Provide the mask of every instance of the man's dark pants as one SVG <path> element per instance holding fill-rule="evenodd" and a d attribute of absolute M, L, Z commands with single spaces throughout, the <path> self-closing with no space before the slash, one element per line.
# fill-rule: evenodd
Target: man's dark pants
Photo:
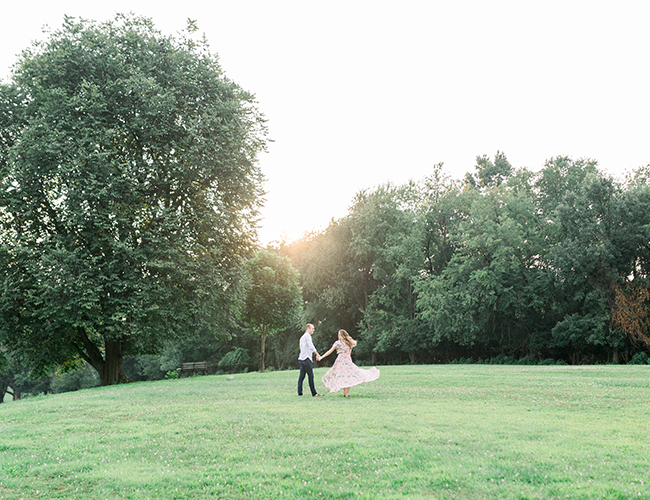
<path fill-rule="evenodd" d="M 300 370 L 300 374 L 298 382 L 298 395 L 303 395 L 303 382 L 306 374 L 308 378 L 309 386 L 313 397 L 317 394 L 314 384 L 313 365 L 311 359 L 308 358 L 304 360 L 299 360 Z"/>

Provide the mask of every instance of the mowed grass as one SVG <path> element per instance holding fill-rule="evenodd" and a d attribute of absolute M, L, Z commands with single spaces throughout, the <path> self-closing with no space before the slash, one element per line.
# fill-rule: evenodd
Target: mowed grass
<path fill-rule="evenodd" d="M 352 389 L 352 398 L 346 399 L 339 393 L 317 398 L 296 396 L 297 371 L 238 374 L 130 384 L 34 398 L 0 405 L 0 498 L 195 499 L 211 498 L 250 499 L 360 498 L 365 499 L 554 499 L 613 499 L 650 498 L 650 366 L 535 366 L 437 365 L 381 367 L 380 380 Z M 316 369 L 317 389 L 324 391 L 320 379 L 326 369 Z"/>

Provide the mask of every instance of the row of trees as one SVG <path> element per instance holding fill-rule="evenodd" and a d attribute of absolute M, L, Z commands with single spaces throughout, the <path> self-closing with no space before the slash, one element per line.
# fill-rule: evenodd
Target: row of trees
<path fill-rule="evenodd" d="M 649 349 L 648 276 L 650 269 L 650 168 L 641 168 L 619 183 L 599 170 L 593 161 L 557 157 L 549 160 L 539 172 L 512 168 L 504 153 L 498 152 L 494 158 L 479 157 L 474 171 L 458 182 L 449 178 L 439 164 L 428 178 L 401 186 L 386 185 L 357 195 L 346 217 L 332 222 L 326 230 L 280 246 L 282 254 L 289 256 L 301 275 L 307 316 L 322 325 L 321 331 L 332 332 L 343 327 L 360 338 L 358 354 L 373 363 L 450 361 L 458 358 L 487 359 L 497 356 L 537 359 L 550 358 L 570 363 L 628 361 L 635 352 Z"/>
<path fill-rule="evenodd" d="M 439 164 L 429 178 L 402 186 L 387 185 L 357 195 L 348 215 L 322 231 L 272 249 L 261 250 L 242 264 L 242 293 L 226 336 L 205 329 L 165 343 L 156 354 L 124 356 L 124 371 L 130 380 L 160 379 L 173 373 L 183 360 L 207 360 L 213 372 L 293 367 L 302 324 L 309 319 L 319 325 L 314 341 L 323 348 L 331 344 L 339 327 L 346 328 L 360 339 L 356 360 L 370 363 L 439 362 L 522 359 L 526 363 L 552 359 L 565 363 L 647 361 L 646 351 L 650 345 L 647 272 L 650 238 L 650 169 L 640 169 L 620 184 L 599 171 L 594 162 L 564 158 L 551 159 L 539 173 L 512 169 L 503 154 L 498 152 L 494 161 L 480 156 L 475 173 L 458 182 L 448 178 Z M 26 367 L 14 364 L 0 380 L 3 394 L 13 377 L 13 391 L 71 390 L 94 383 L 86 368 L 68 377 L 59 370 L 46 382 L 36 380 Z"/>

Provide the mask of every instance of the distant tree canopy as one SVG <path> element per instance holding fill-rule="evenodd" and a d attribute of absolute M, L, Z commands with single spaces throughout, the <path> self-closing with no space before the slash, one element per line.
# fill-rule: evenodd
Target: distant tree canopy
<path fill-rule="evenodd" d="M 463 181 L 451 181 L 438 164 L 431 176 L 416 184 L 382 186 L 358 194 L 347 216 L 332 223 L 326 230 L 285 245 L 279 250 L 289 256 L 300 271 L 308 319 L 332 331 L 345 328 L 359 337 L 358 354 L 377 362 L 436 362 L 468 357 L 477 360 L 505 356 L 540 360 L 550 358 L 570 363 L 618 361 L 621 351 L 628 361 L 634 352 L 648 348 L 650 335 L 648 323 L 650 255 L 650 178 L 647 166 L 629 175 L 627 183 L 619 183 L 597 170 L 596 162 L 559 157 L 549 160 L 539 172 L 512 168 L 504 153 L 498 152 L 493 162 L 488 156 L 477 157 L 476 173 L 468 173 Z"/>
<path fill-rule="evenodd" d="M 66 17 L 63 27 L 22 53 L 9 84 L 0 85 L 0 344 L 27 363 L 37 374 L 82 358 L 97 370 L 104 386 L 123 379 L 122 356 L 157 351 L 165 340 L 207 330 L 222 331 L 235 301 L 241 300 L 241 265 L 253 252 L 262 178 L 255 157 L 265 146 L 266 129 L 253 97 L 227 78 L 205 42 L 192 39 L 192 23 L 184 34 L 174 37 L 161 35 L 147 18 L 119 15 L 112 21 L 100 24 Z"/>

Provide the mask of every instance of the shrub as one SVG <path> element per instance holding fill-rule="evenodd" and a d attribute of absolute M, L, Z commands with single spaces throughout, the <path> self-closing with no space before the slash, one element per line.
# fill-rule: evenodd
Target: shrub
<path fill-rule="evenodd" d="M 165 377 L 166 371 L 162 369 L 162 361 L 160 356 L 150 355 L 146 355 L 138 357 L 138 371 L 145 380 L 160 380 Z"/>
<path fill-rule="evenodd" d="M 61 374 L 56 374 L 52 377 L 50 386 L 52 391 L 56 393 L 68 392 L 86 388 L 97 387 L 100 385 L 100 379 L 96 370 L 86 363 L 85 366 L 78 370 Z"/>
<path fill-rule="evenodd" d="M 250 357 L 246 349 L 240 347 L 235 347 L 232 351 L 228 352 L 219 362 L 218 367 L 226 371 L 240 371 L 250 363 Z"/>
<path fill-rule="evenodd" d="M 490 364 L 508 365 L 513 364 L 517 364 L 517 361 L 514 357 L 510 356 L 506 356 L 501 354 L 495 357 L 490 360 Z"/>
<path fill-rule="evenodd" d="M 629 364 L 637 364 L 635 365 L 644 364 L 648 364 L 648 357 L 647 353 L 643 352 L 636 352 L 632 357 L 628 363 Z"/>
<path fill-rule="evenodd" d="M 470 364 L 473 362 L 472 358 L 468 358 L 463 357 L 455 359 L 454 359 L 449 363 L 452 364 Z"/>
<path fill-rule="evenodd" d="M 168 371 L 176 368 L 179 364 L 174 364 L 174 366 L 163 370 L 163 363 L 164 359 L 162 356 L 150 355 L 143 355 L 134 357 L 126 356 L 124 358 L 123 365 L 124 373 L 130 381 L 160 380 L 163 379 Z"/>
<path fill-rule="evenodd" d="M 519 359 L 518 364 L 521 365 L 536 365 L 537 363 L 536 359 L 532 356 L 529 355 Z"/>

